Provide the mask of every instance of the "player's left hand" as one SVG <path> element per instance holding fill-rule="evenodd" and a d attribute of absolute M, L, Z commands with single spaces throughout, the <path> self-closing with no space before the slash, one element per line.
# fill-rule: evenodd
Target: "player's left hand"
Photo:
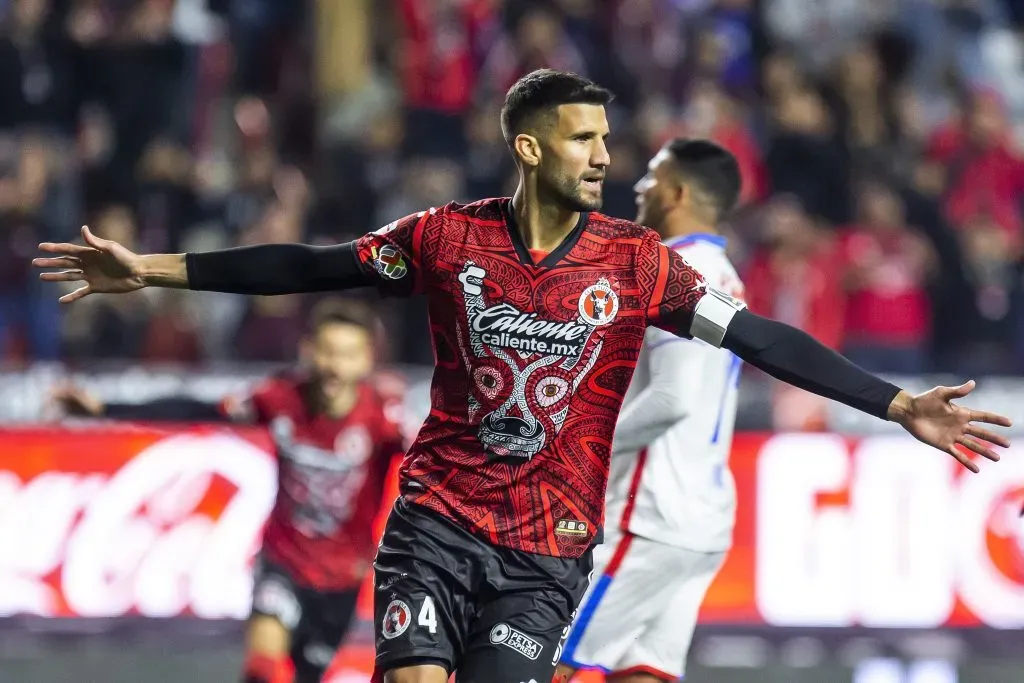
<path fill-rule="evenodd" d="M 902 392 L 895 398 L 889 409 L 889 419 L 900 424 L 917 439 L 949 454 L 972 472 L 979 472 L 979 466 L 959 446 L 993 461 L 997 461 L 1001 458 L 988 444 L 1009 447 L 1009 439 L 974 423 L 983 423 L 1005 427 L 1011 426 L 1010 418 L 990 412 L 975 410 L 955 404 L 954 400 L 967 396 L 977 385 L 971 380 L 957 387 L 939 386 L 915 396 Z"/>

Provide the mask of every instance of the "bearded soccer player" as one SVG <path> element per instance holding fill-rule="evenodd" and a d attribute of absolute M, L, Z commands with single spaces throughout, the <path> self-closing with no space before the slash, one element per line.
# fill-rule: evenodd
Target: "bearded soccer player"
<path fill-rule="evenodd" d="M 972 390 L 971 383 L 912 396 L 860 369 L 796 329 L 749 313 L 738 300 L 712 287 L 652 230 L 599 214 L 603 182 L 610 160 L 606 145 L 608 91 L 577 75 L 540 69 L 511 86 L 501 113 L 502 130 L 521 173 L 515 196 L 433 208 L 399 219 L 353 242 L 334 246 L 263 245 L 203 253 L 138 255 L 83 228 L 84 245 L 43 243 L 36 266 L 64 270 L 40 276 L 47 281 L 82 281 L 82 287 L 60 299 L 69 303 L 92 293 L 132 291 L 149 285 L 254 294 L 282 294 L 375 285 L 391 295 L 425 294 L 436 361 L 431 393 L 432 407 L 401 467 L 400 497 L 391 514 L 375 560 L 376 679 L 391 683 L 445 683 L 453 670 L 464 683 L 516 683 L 551 680 L 565 634 L 587 586 L 593 545 L 600 542 L 613 429 L 649 325 L 728 349 L 747 362 L 789 382 L 904 426 L 911 434 L 978 470 L 957 444 L 994 460 L 999 457 L 986 442 L 1004 445 L 1007 439 L 974 423 L 1008 424 L 1007 418 L 951 404 Z"/>
<path fill-rule="evenodd" d="M 594 549 L 596 581 L 589 587 L 565 645 L 556 680 L 567 680 L 579 669 L 596 669 L 623 683 L 674 681 L 683 677 L 687 654 L 701 603 L 730 546 L 736 510 L 735 487 L 727 464 L 736 416 L 740 360 L 729 351 L 698 341 L 686 340 L 654 327 L 648 328 L 640 358 L 616 425 L 606 503 L 605 543 Z M 677 139 L 665 145 L 651 161 L 647 173 L 637 184 L 638 223 L 655 228 L 667 246 L 699 271 L 709 285 L 741 301 L 744 286 L 725 253 L 726 242 L 716 226 L 734 206 L 741 190 L 741 176 L 735 157 L 710 141 Z"/>
<path fill-rule="evenodd" d="M 275 447 L 279 472 L 278 496 L 266 528 L 254 582 L 252 614 L 247 631 L 244 683 L 281 683 L 293 671 L 295 683 L 319 683 L 353 620 L 360 588 L 375 554 L 374 520 L 380 508 L 390 463 L 403 447 L 396 422 L 402 394 L 391 384 L 372 378 L 374 318 L 365 307 L 355 302 L 323 301 L 313 310 L 306 339 L 301 343 L 301 367 L 265 381 L 240 400 L 227 399 L 218 406 L 186 398 L 168 398 L 144 404 L 105 404 L 73 386 L 59 389 L 54 398 L 70 414 L 133 420 L 227 420 L 268 426 Z"/>

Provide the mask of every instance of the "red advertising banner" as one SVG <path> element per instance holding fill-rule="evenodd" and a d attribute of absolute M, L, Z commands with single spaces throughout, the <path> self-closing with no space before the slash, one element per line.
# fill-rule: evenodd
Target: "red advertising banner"
<path fill-rule="evenodd" d="M 1010 451 L 999 464 L 985 463 L 977 476 L 958 469 L 952 460 L 900 435 L 850 439 L 828 434 L 737 435 L 731 461 L 740 500 L 734 547 L 705 601 L 701 617 L 705 623 L 827 627 L 934 628 L 953 626 L 1024 627 L 1024 462 L 1023 453 Z M 246 618 L 249 606 L 252 559 L 275 494 L 275 465 L 262 430 L 181 427 L 170 429 L 99 424 L 91 426 L 0 429 L 0 562 L 0 616 L 26 613 L 54 617 L 115 617 L 130 614 L 157 617 Z M 342 654 L 338 668 L 363 671 L 371 653 L 353 649 Z M 365 599 L 362 615 L 372 615 Z"/>

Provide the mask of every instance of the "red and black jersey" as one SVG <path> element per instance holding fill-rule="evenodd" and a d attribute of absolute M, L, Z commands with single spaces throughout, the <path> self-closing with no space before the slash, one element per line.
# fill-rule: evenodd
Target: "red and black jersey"
<path fill-rule="evenodd" d="M 594 541 L 602 522 L 613 428 L 643 342 L 645 328 L 653 323 L 687 336 L 693 311 L 705 288 L 703 280 L 678 254 L 662 245 L 656 232 L 596 213 L 582 213 L 578 225 L 557 249 L 535 264 L 516 227 L 510 198 L 460 205 L 454 203 L 403 218 L 359 239 L 355 247 L 360 262 L 385 293 L 404 295 L 420 292 L 427 297 L 436 364 L 431 387 L 431 410 L 401 468 L 400 489 L 406 500 L 432 509 L 495 544 L 544 555 L 579 557 Z"/>
<path fill-rule="evenodd" d="M 404 450 L 395 412 L 400 399 L 368 382 L 361 386 L 359 398 L 350 412 L 339 419 L 311 411 L 308 391 L 302 377 L 290 374 L 266 380 L 243 403 L 225 407 L 231 416 L 267 426 L 273 440 L 279 468 L 278 495 L 264 534 L 263 554 L 272 563 L 288 571 L 297 583 L 320 590 L 341 590 L 357 587 L 371 564 L 376 548 L 374 522 L 381 504 L 391 458 Z"/>

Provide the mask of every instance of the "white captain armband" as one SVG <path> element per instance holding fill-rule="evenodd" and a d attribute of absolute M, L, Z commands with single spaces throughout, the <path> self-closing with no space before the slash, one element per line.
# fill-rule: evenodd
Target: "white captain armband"
<path fill-rule="evenodd" d="M 746 304 L 718 289 L 708 286 L 705 295 L 699 300 L 695 309 L 690 331 L 691 335 L 716 347 L 720 348 L 730 322 L 737 312 L 746 308 Z"/>

